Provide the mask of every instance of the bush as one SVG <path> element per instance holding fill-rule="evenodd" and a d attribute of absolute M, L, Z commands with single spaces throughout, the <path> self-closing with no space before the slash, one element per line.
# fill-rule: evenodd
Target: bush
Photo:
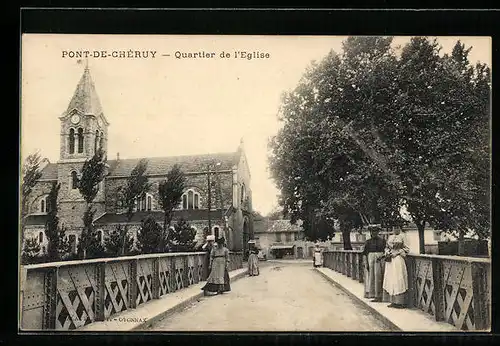
<path fill-rule="evenodd" d="M 162 227 L 157 223 L 153 217 L 149 216 L 144 220 L 142 222 L 141 227 L 137 235 L 139 251 L 143 254 L 156 253 L 160 252 L 161 241 L 163 234 Z"/>

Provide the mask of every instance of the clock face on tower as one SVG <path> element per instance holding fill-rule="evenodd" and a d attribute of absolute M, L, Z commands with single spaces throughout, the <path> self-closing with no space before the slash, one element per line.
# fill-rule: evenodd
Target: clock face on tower
<path fill-rule="evenodd" d="M 74 114 L 71 118 L 71 122 L 74 124 L 78 124 L 80 120 L 80 116 L 76 114 Z"/>

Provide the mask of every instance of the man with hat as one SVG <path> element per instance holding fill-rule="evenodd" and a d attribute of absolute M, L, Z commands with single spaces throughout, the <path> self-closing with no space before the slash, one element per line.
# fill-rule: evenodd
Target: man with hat
<path fill-rule="evenodd" d="M 380 260 L 383 257 L 386 246 L 386 241 L 378 235 L 382 228 L 378 225 L 371 225 L 368 227 L 371 237 L 365 243 L 362 253 L 363 259 L 365 266 L 365 278 L 364 282 L 365 290 L 365 298 L 372 298 L 374 302 L 378 302 L 382 301 L 384 273 L 384 263 Z"/>

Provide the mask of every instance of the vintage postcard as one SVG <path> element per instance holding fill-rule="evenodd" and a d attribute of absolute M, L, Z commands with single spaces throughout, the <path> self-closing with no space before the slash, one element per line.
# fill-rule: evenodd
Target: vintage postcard
<path fill-rule="evenodd" d="M 243 36 L 23 34 L 21 57 L 21 155 L 19 239 L 19 328 L 21 332 L 177 331 L 292 332 L 424 332 L 489 331 L 491 327 L 491 194 L 491 67 L 492 42 L 490 37 L 350 36 Z"/>

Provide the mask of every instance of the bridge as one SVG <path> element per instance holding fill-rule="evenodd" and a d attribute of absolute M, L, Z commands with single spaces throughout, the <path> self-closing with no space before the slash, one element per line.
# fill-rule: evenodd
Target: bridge
<path fill-rule="evenodd" d="M 489 259 L 431 255 L 408 255 L 407 261 L 410 289 L 407 309 L 391 309 L 384 303 L 376 303 L 363 298 L 364 267 L 360 251 L 335 250 L 324 252 L 323 267 L 313 269 L 312 260 L 273 260 L 260 263 L 261 271 L 258 277 L 248 277 L 242 253 L 230 253 L 230 274 L 232 291 L 221 295 L 204 297 L 201 290 L 206 278 L 205 253 L 197 252 L 160 254 L 49 263 L 23 266 L 21 271 L 20 328 L 23 332 L 46 330 L 109 331 L 282 331 L 361 332 L 378 331 L 433 332 L 490 330 L 490 305 L 491 264 Z"/>

